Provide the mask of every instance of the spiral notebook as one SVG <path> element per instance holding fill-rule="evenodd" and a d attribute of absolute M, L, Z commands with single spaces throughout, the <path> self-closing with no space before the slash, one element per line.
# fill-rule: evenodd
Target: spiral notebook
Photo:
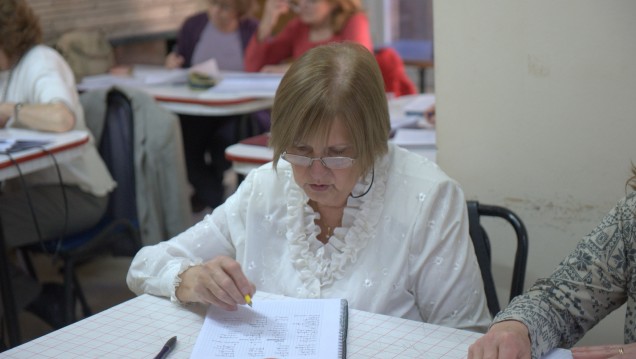
<path fill-rule="evenodd" d="M 285 300 L 255 300 L 252 307 L 240 305 L 237 311 L 226 311 L 213 306 L 209 307 L 203 325 L 193 349 L 191 358 L 263 358 L 334 359 L 346 357 L 346 342 L 348 322 L 348 302 L 343 299 L 290 299 Z"/>

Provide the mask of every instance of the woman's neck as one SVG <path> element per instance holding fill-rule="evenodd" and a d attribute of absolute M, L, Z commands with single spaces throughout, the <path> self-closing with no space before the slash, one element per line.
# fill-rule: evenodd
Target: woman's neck
<path fill-rule="evenodd" d="M 344 206 L 322 206 L 315 202 L 310 201 L 310 205 L 314 210 L 320 214 L 319 219 L 316 219 L 315 224 L 321 228 L 321 232 L 317 239 L 326 244 L 336 228 L 342 226 L 342 219 L 344 211 Z"/>
<path fill-rule="evenodd" d="M 331 26 L 331 21 L 329 18 L 318 24 L 310 25 L 309 38 L 309 42 L 318 42 L 327 40 L 331 38 L 334 34 L 333 30 Z"/>

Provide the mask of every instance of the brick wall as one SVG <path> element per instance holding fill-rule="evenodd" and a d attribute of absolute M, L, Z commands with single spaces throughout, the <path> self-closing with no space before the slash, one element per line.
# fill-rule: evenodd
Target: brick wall
<path fill-rule="evenodd" d="M 205 7 L 203 0 L 27 0 L 40 19 L 44 32 L 44 42 L 51 44 L 64 32 L 75 29 L 101 30 L 116 46 L 116 55 L 119 63 L 152 63 L 161 62 L 165 53 L 165 38 L 174 36 L 184 18 Z"/>

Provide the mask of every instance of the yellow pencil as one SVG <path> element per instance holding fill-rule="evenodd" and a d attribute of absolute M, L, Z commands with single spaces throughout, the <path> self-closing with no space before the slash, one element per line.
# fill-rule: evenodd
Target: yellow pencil
<path fill-rule="evenodd" d="M 252 307 L 252 303 L 251 296 L 248 294 L 247 293 L 244 297 L 245 300 L 247 304 L 251 307 Z"/>

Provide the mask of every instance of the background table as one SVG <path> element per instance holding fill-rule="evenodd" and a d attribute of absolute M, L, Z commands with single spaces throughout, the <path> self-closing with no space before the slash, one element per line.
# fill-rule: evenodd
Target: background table
<path fill-rule="evenodd" d="M 79 91 L 86 91 L 114 86 L 137 88 L 150 94 L 163 106 L 175 113 L 185 115 L 216 117 L 221 116 L 244 115 L 258 111 L 271 108 L 277 87 L 282 78 L 282 74 L 273 74 L 238 72 L 222 72 L 220 82 L 209 90 L 193 90 L 186 83 L 188 69 L 167 69 L 161 66 L 139 65 L 134 65 L 130 76 L 106 74 L 85 77 L 78 85 Z"/>
<path fill-rule="evenodd" d="M 0 129 L 0 140 L 27 140 L 48 141 L 49 143 L 40 148 L 35 148 L 9 154 L 0 154 L 0 181 L 16 177 L 21 173 L 26 174 L 54 165 L 53 159 L 49 156 L 54 155 L 58 162 L 67 161 L 80 155 L 84 150 L 90 139 L 88 132 L 84 131 L 72 131 L 64 133 L 49 133 L 19 129 Z M 17 312 L 13 295 L 13 288 L 10 275 L 3 231 L 0 219 L 0 286 L 2 293 L 3 308 L 7 324 L 7 332 L 10 346 L 14 346 L 20 343 L 20 339 Z"/>
<path fill-rule="evenodd" d="M 270 108 L 273 104 L 273 95 L 270 97 L 241 97 L 231 96 L 211 98 L 203 97 L 201 91 L 193 91 L 186 85 L 175 85 L 171 86 L 155 86 L 141 87 L 141 89 L 147 92 L 157 100 L 162 106 L 175 113 L 184 115 L 205 116 L 215 117 L 222 116 L 243 115 Z"/>

